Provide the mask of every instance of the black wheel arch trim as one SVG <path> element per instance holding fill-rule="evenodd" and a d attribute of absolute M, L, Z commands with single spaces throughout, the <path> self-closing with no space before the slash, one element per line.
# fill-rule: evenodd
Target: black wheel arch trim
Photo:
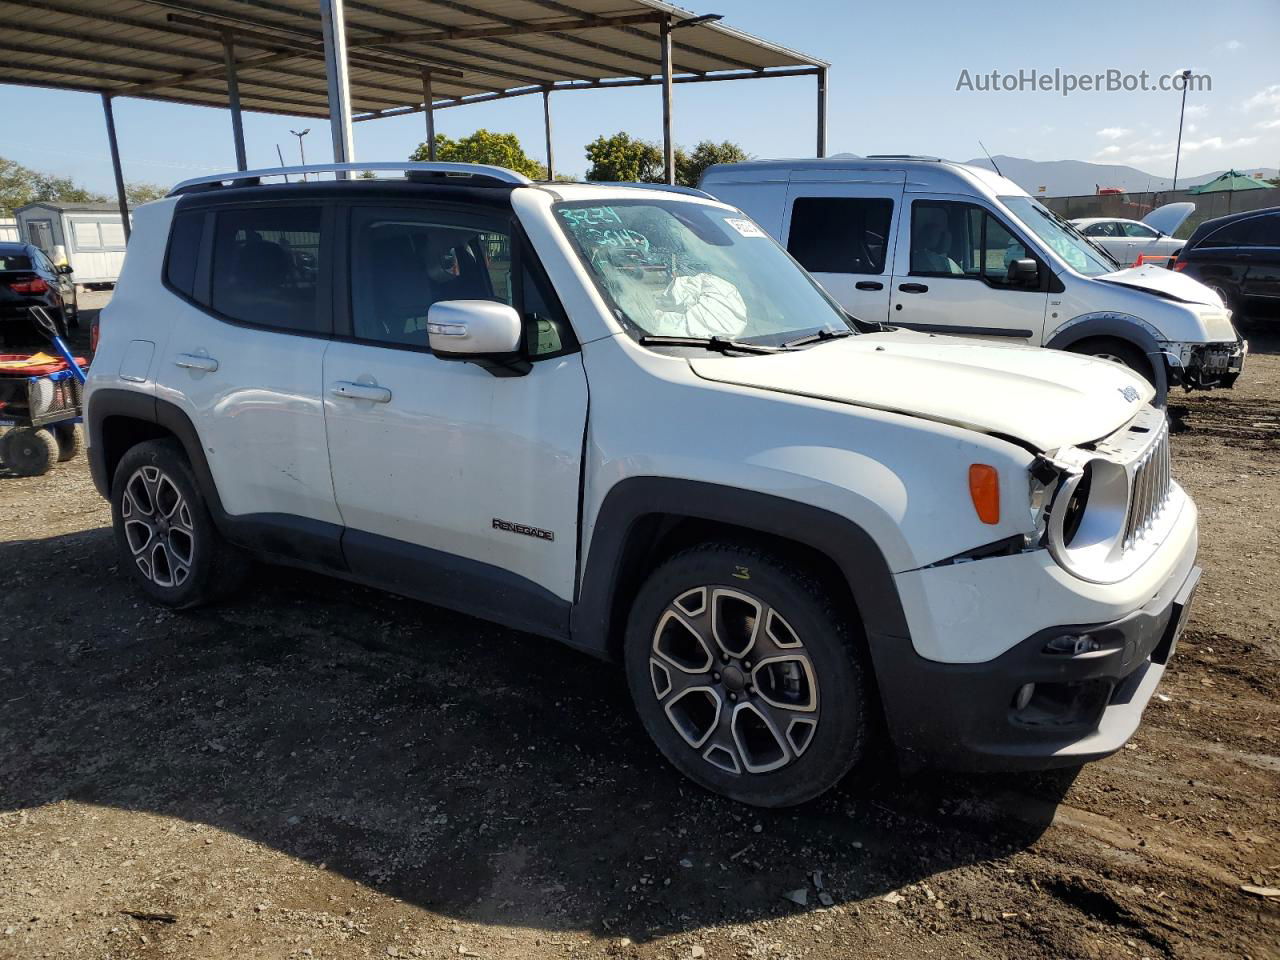
<path fill-rule="evenodd" d="M 1168 365 L 1164 358 L 1164 348 L 1137 317 L 1116 313 L 1105 313 L 1075 319 L 1060 327 L 1043 346 L 1050 349 L 1069 350 L 1071 346 L 1085 339 L 1104 337 L 1116 339 L 1132 344 L 1143 352 L 1151 364 L 1156 394 L 1153 402 L 1160 406 L 1165 403 L 1169 386 Z"/>
<path fill-rule="evenodd" d="M 657 477 L 631 477 L 618 482 L 605 497 L 596 518 L 570 627 L 570 645 L 604 658 L 616 659 L 627 610 L 619 608 L 618 591 L 628 562 L 634 558 L 643 521 L 655 517 L 725 524 L 745 531 L 790 541 L 826 556 L 838 569 L 849 588 L 865 631 L 909 642 L 909 632 L 897 588 L 888 564 L 875 540 L 852 520 L 818 507 L 779 496 L 699 481 Z"/>

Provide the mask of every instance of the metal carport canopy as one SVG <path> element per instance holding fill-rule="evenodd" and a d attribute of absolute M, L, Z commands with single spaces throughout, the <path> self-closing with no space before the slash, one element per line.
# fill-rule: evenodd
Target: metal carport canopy
<path fill-rule="evenodd" d="M 672 84 L 811 75 L 817 79 L 818 111 L 817 154 L 825 155 L 826 63 L 656 0 L 580 0 L 572 5 L 554 0 L 71 0 L 0 0 L 0 82 L 101 93 L 120 184 L 110 104 L 118 96 L 231 108 L 238 166 L 245 169 L 240 110 L 331 118 L 336 160 L 352 160 L 350 122 L 424 111 L 429 134 L 435 109 L 542 93 L 550 148 L 551 92 L 619 86 L 662 85 L 667 180 L 673 180 L 671 117 Z"/>

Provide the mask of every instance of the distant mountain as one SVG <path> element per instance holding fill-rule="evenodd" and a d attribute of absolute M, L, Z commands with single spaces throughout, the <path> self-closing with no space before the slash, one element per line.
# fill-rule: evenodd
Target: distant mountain
<path fill-rule="evenodd" d="M 1073 196 L 1093 194 L 1097 187 L 1115 187 L 1130 193 L 1152 190 L 1168 190 L 1172 179 L 1147 173 L 1131 166 L 1093 163 L 1073 160 L 1041 161 L 998 155 L 994 159 L 1001 173 L 1034 196 Z M 1204 183 L 1220 175 L 1224 170 L 1191 176 L 1179 175 L 1178 185 L 1180 189 Z M 1243 172 L 1268 178 L 1277 176 L 1277 168 L 1245 167 L 1239 169 Z M 972 165 L 992 169 L 992 163 L 985 157 L 965 161 Z"/>

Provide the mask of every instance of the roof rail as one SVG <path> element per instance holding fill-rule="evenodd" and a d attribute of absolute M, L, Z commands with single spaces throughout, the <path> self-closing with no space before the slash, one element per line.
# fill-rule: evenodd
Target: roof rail
<path fill-rule="evenodd" d="M 881 155 L 867 155 L 864 159 L 887 160 L 920 161 L 931 162 L 945 162 L 943 158 L 934 156 L 899 154 L 885 154 Z"/>
<path fill-rule="evenodd" d="M 440 162 L 386 162 L 354 163 L 348 162 L 269 168 L 225 173 L 189 179 L 179 183 L 170 190 L 169 196 L 200 190 L 216 189 L 222 186 L 258 186 L 263 178 L 340 172 L 359 173 L 366 171 L 401 171 L 410 179 L 434 179 L 463 181 L 468 185 L 529 185 L 533 182 L 523 175 L 502 167 L 481 164 Z"/>

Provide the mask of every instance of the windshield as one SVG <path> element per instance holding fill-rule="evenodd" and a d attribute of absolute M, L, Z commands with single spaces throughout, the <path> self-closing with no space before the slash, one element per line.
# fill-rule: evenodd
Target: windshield
<path fill-rule="evenodd" d="M 679 200 L 639 199 L 597 203 L 559 203 L 554 208 L 556 217 L 619 322 L 632 336 L 718 337 L 773 346 L 821 330 L 848 332 L 851 328 L 843 312 L 790 257 L 752 221 L 731 210 Z"/>
<path fill-rule="evenodd" d="M 1001 196 L 1000 200 L 1023 224 L 1077 273 L 1091 277 L 1113 272 L 1119 267 L 1080 233 L 1077 229 L 1032 198 L 1024 196 Z"/>

